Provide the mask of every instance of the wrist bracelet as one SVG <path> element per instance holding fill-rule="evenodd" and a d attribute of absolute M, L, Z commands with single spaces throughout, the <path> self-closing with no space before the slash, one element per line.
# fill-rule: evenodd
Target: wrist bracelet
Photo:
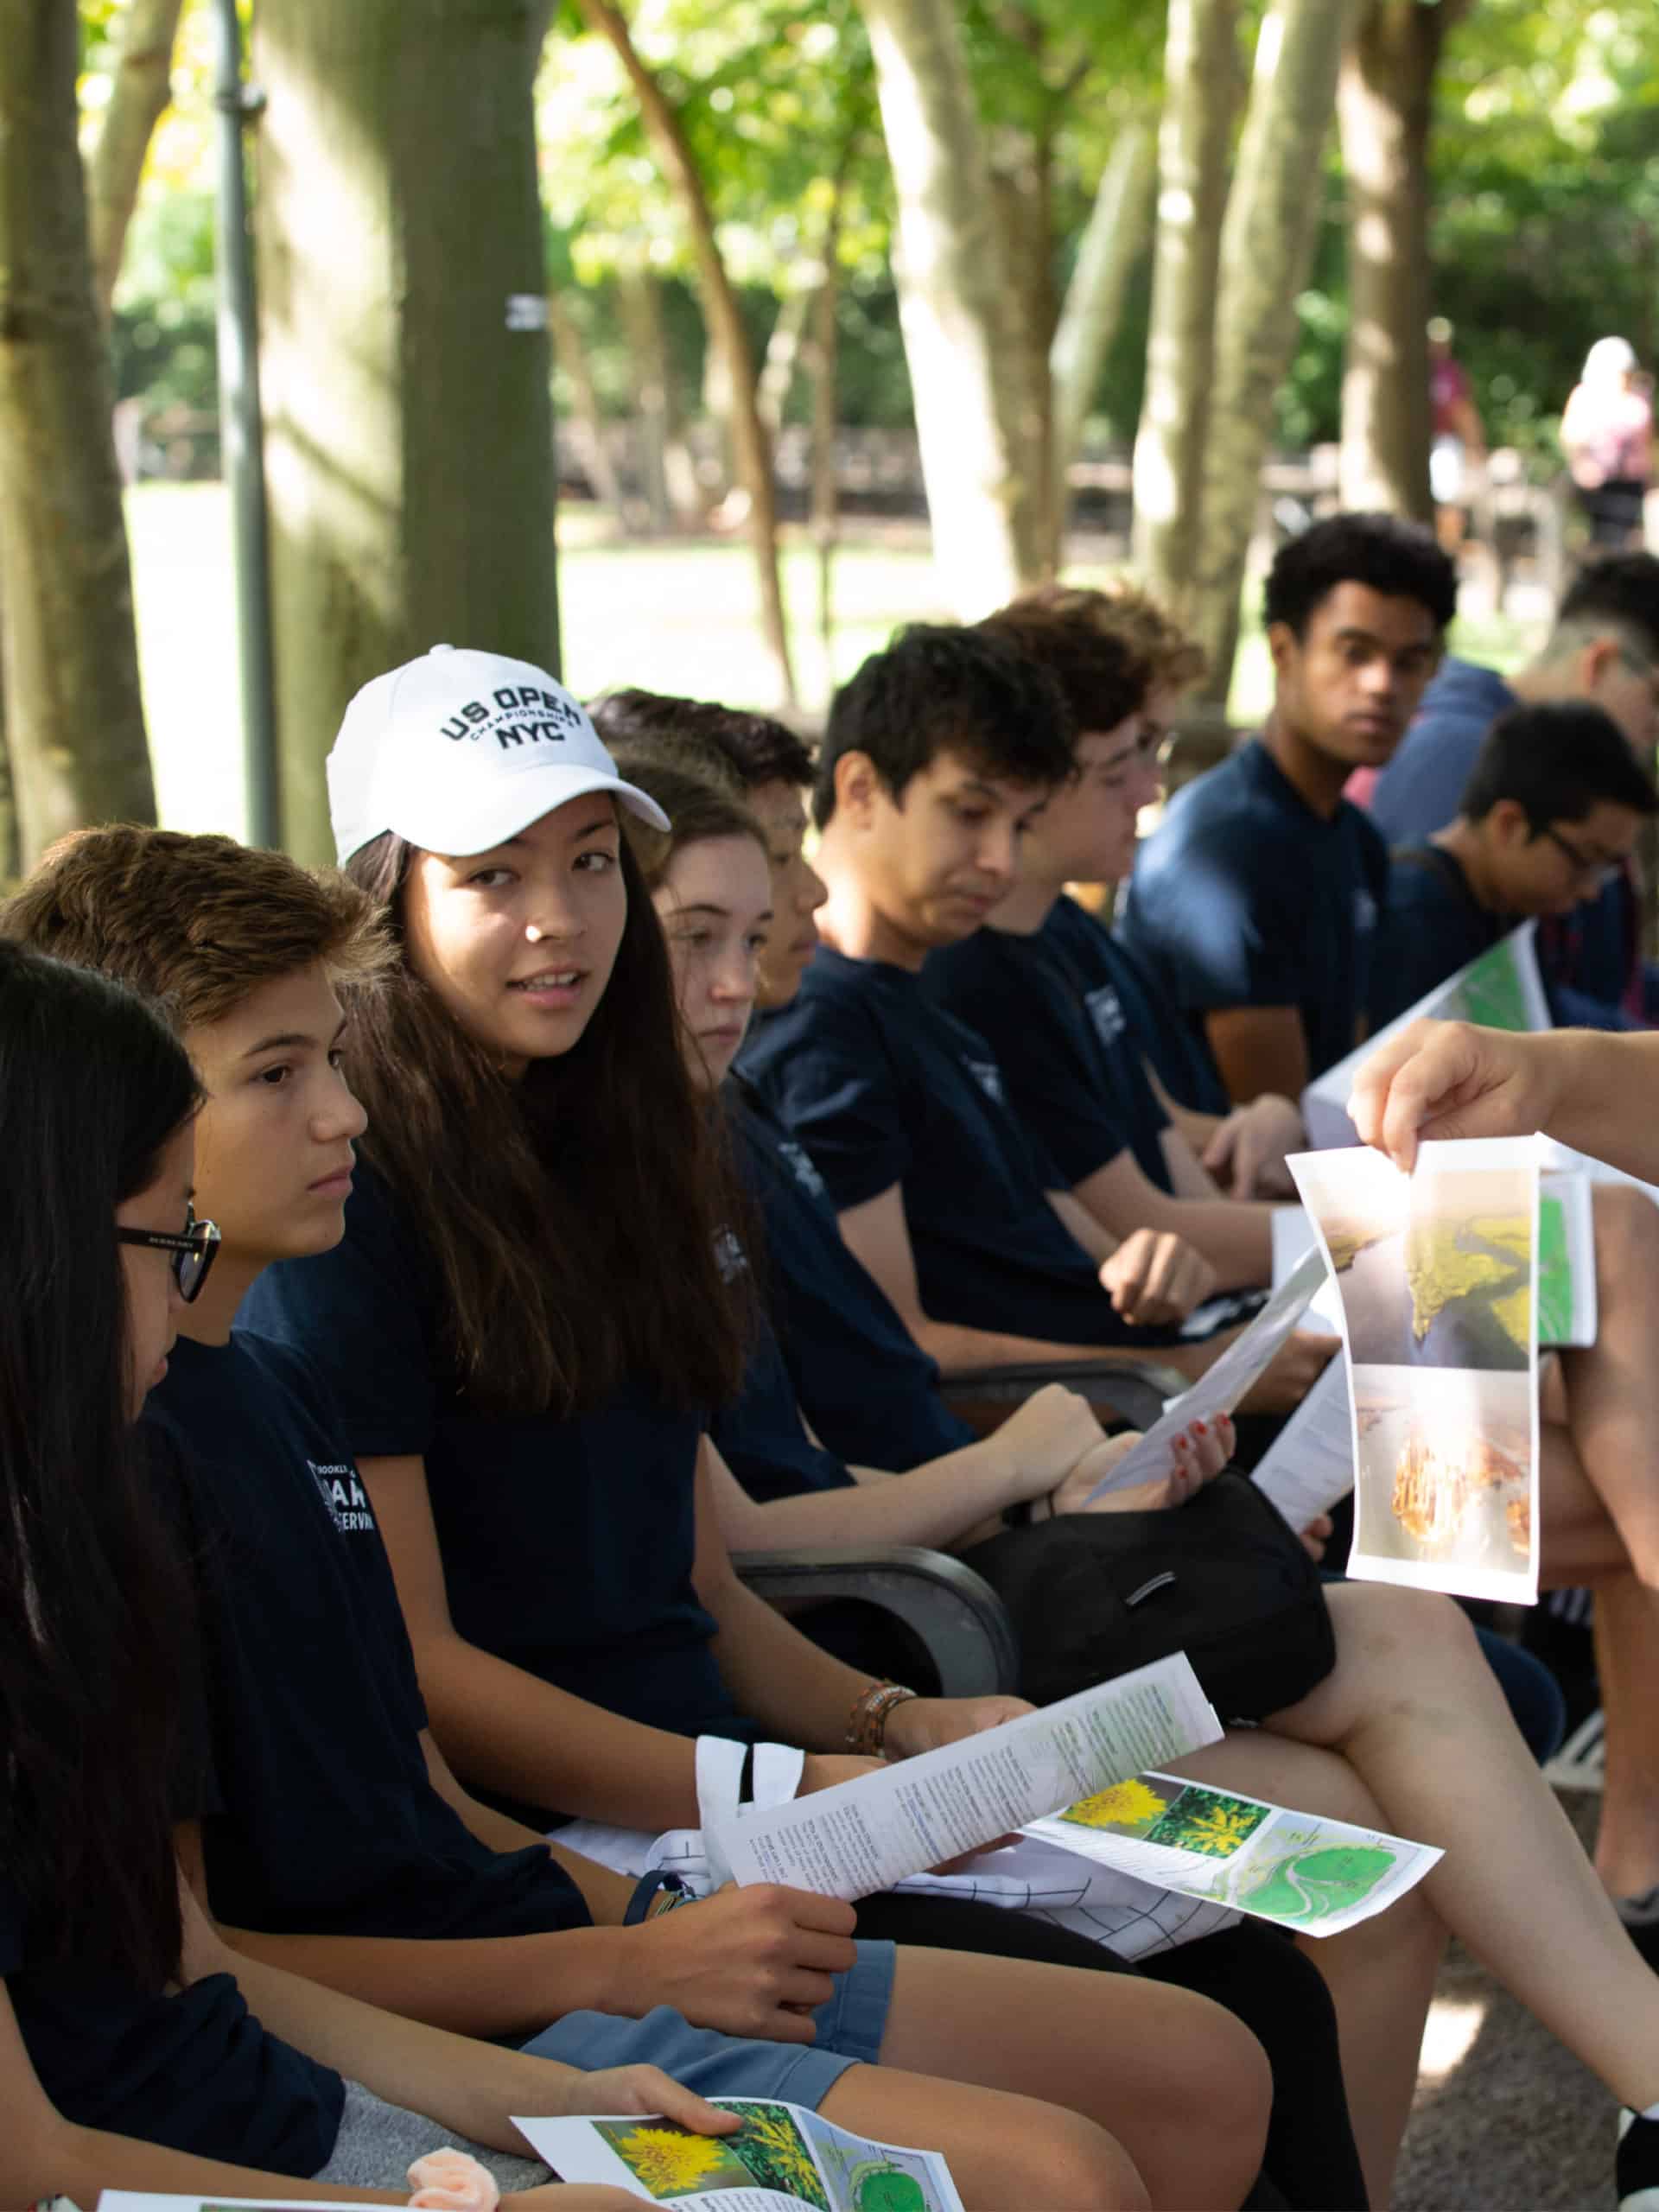
<path fill-rule="evenodd" d="M 899 1704 L 917 1699 L 918 1692 L 883 1679 L 870 1682 L 854 1704 L 849 1717 L 845 1738 L 847 1750 L 856 1754 L 880 1757 L 883 1753 L 887 1725 L 891 1713 Z"/>
<path fill-rule="evenodd" d="M 626 1927 L 637 1925 L 695 1901 L 695 1894 L 680 1875 L 660 1868 L 645 1874 L 638 1880 L 626 1909 L 622 1924 Z"/>

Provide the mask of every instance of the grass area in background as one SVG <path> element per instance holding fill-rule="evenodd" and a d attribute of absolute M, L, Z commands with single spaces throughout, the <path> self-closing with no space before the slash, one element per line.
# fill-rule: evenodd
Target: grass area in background
<path fill-rule="evenodd" d="M 171 827 L 244 831 L 240 715 L 228 506 L 222 486 L 143 484 L 127 497 L 143 682 L 161 816 Z M 753 569 L 743 542 L 617 543 L 593 510 L 570 509 L 561 515 L 560 594 L 566 681 L 584 697 L 624 683 L 765 707 L 775 699 L 770 665 L 758 642 Z M 931 566 L 919 533 L 852 536 L 835 560 L 836 637 L 830 666 L 817 639 L 817 555 L 804 541 L 786 544 L 783 576 L 792 622 L 798 682 L 808 709 L 821 710 L 831 690 L 900 622 L 939 615 Z M 1259 721 L 1271 697 L 1271 669 L 1255 613 L 1261 589 L 1253 582 L 1229 707 L 1241 725 Z M 1457 649 L 1505 670 L 1517 664 L 1536 640 L 1522 625 L 1491 617 L 1461 623 L 1452 633 Z M 1080 582 L 1100 581 L 1107 569 L 1082 561 L 1068 571 Z"/>

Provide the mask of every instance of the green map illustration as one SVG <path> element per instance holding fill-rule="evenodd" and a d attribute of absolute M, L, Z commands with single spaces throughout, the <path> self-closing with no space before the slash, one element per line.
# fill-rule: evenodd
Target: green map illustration
<path fill-rule="evenodd" d="M 1212 1892 L 1217 1902 L 1236 1902 L 1261 1915 L 1288 1923 L 1313 1921 L 1326 1914 L 1346 1910 L 1362 1903 L 1396 1866 L 1395 1853 L 1382 1843 L 1333 1845 L 1319 1840 L 1317 1830 L 1297 1839 L 1291 1830 L 1285 1839 L 1298 1845 L 1264 1863 L 1257 1862 L 1235 1891 L 1224 1879 Z"/>
<path fill-rule="evenodd" d="M 1567 1244 L 1565 1206 L 1560 1198 L 1546 1193 L 1540 1198 L 1537 1249 L 1538 1284 L 1538 1332 L 1540 1344 L 1565 1343 L 1572 1338 L 1574 1311 L 1573 1279 Z"/>
<path fill-rule="evenodd" d="M 1516 1033 L 1526 1032 L 1530 1026 L 1514 948 L 1506 939 L 1475 961 L 1439 1011 L 1444 1019 L 1465 1020 L 1484 1027 Z"/>

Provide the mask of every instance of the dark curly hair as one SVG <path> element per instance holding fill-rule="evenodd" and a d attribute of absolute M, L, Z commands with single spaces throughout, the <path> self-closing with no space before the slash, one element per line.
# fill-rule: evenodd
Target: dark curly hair
<path fill-rule="evenodd" d="M 1457 575 L 1452 562 L 1426 527 L 1383 512 L 1341 513 L 1315 524 L 1281 548 L 1268 575 L 1263 604 L 1264 625 L 1284 623 L 1300 641 L 1314 611 L 1342 582 L 1357 582 L 1384 596 L 1414 600 L 1429 613 L 1437 631 L 1444 632 L 1456 612 Z"/>
<path fill-rule="evenodd" d="M 854 751 L 868 756 L 893 801 L 899 802 L 911 779 L 946 750 L 989 775 L 1021 783 L 1056 785 L 1071 775 L 1077 728 L 1061 685 L 1052 674 L 988 627 L 916 624 L 901 629 L 884 652 L 870 656 L 833 698 L 812 800 L 815 819 L 821 829 L 835 812 L 834 771 L 840 758 Z"/>
<path fill-rule="evenodd" d="M 632 688 L 619 690 L 589 703 L 589 715 L 608 749 L 639 741 L 670 740 L 688 751 L 711 753 L 747 791 L 779 780 L 798 789 L 811 783 L 814 772 L 812 751 L 797 734 L 775 717 L 702 701 Z"/>

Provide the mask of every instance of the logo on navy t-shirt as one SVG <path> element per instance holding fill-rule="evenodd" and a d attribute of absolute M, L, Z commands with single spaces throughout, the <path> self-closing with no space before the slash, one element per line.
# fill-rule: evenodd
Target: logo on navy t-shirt
<path fill-rule="evenodd" d="M 1367 935 L 1375 930 L 1378 917 L 1378 910 L 1376 899 L 1366 889 L 1360 887 L 1355 891 L 1354 918 L 1356 931 L 1358 936 Z"/>
<path fill-rule="evenodd" d="M 337 1531 L 342 1534 L 375 1530 L 376 1525 L 370 1502 L 354 1466 L 349 1463 L 322 1465 L 306 1460 Z"/>
<path fill-rule="evenodd" d="M 986 1096 L 1001 1107 L 1007 1103 L 1000 1067 L 995 1061 L 977 1059 L 963 1055 L 963 1064 Z"/>
<path fill-rule="evenodd" d="M 716 1263 L 723 1281 L 729 1283 L 747 1269 L 748 1263 L 746 1253 L 736 1234 L 729 1229 L 723 1229 L 715 1235 L 714 1249 Z"/>
<path fill-rule="evenodd" d="M 791 1168 L 798 1182 L 816 1198 L 822 1199 L 827 1196 L 827 1186 L 807 1152 L 798 1144 L 791 1141 L 780 1141 L 777 1147 L 778 1153 Z"/>
<path fill-rule="evenodd" d="M 1085 995 L 1084 1003 L 1103 1046 L 1111 1047 L 1122 1037 L 1128 1027 L 1128 1020 L 1116 988 L 1107 983 Z"/>

